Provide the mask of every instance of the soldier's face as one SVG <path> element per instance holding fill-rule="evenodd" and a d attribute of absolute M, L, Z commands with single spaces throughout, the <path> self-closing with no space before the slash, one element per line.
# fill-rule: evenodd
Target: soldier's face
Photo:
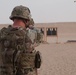
<path fill-rule="evenodd" d="M 13 22 L 14 22 L 13 25 L 15 27 L 21 27 L 25 28 L 25 23 L 20 19 L 14 19 Z"/>

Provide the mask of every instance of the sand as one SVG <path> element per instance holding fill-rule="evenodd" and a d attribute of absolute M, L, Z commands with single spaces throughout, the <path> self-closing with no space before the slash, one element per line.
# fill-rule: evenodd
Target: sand
<path fill-rule="evenodd" d="M 42 56 L 42 64 L 40 69 L 38 69 L 38 75 L 76 75 L 76 43 L 67 43 L 63 44 L 42 44 L 38 47 L 35 49 L 38 50 L 41 52 Z"/>

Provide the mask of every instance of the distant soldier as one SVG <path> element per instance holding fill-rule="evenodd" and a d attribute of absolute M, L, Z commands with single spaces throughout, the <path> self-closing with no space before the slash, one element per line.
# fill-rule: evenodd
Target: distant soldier
<path fill-rule="evenodd" d="M 33 47 L 31 38 L 29 38 L 28 33 L 26 28 L 28 27 L 30 19 L 31 19 L 31 13 L 28 7 L 27 7 L 20 5 L 21 6 L 16 6 L 13 10 L 11 14 L 10 19 L 14 22 L 12 26 L 11 25 L 6 28 L 5 27 L 1 29 L 0 34 L 0 75 L 37 75 L 36 68 L 39 68 L 41 64 L 39 63 L 42 61 L 37 59 L 37 58 L 39 54 L 39 52 L 33 51 Z"/>
<path fill-rule="evenodd" d="M 35 63 L 36 71 L 37 73 L 37 69 L 40 68 L 42 59 L 41 56 L 41 55 L 40 51 L 37 51 L 35 49 L 35 47 L 39 46 L 42 40 L 43 35 L 42 34 L 40 30 L 38 28 L 34 27 L 34 23 L 35 25 L 33 18 L 31 18 L 28 24 L 29 24 L 27 28 L 28 37 L 31 39 L 32 43 L 32 47 L 33 49 L 31 50 L 35 51 L 36 51 L 36 53 L 35 58 Z"/>
<path fill-rule="evenodd" d="M 28 32 L 28 36 L 32 39 L 32 44 L 33 42 L 35 48 L 37 46 L 42 42 L 43 36 L 43 35 L 41 31 L 39 31 L 41 30 L 33 26 L 35 25 L 33 18 L 31 18 L 29 22 Z"/>

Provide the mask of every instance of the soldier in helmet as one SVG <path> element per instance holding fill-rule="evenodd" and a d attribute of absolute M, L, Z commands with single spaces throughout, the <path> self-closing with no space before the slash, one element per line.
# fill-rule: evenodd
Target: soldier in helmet
<path fill-rule="evenodd" d="M 0 63 L 1 63 L 0 67 L 1 69 L 0 73 L 2 74 L 0 75 L 35 75 L 37 74 L 35 64 L 35 57 L 36 53 L 37 52 L 33 51 L 32 41 L 29 37 L 27 33 L 28 33 L 26 28 L 28 27 L 30 19 L 31 19 L 31 13 L 28 7 L 26 7 L 21 5 L 19 6 L 14 7 L 14 8 L 11 14 L 10 18 L 13 22 L 13 25 L 11 26 L 6 27 L 8 28 L 2 28 L 0 32 L 0 53 L 1 51 L 0 57 L 2 60 Z"/>
<path fill-rule="evenodd" d="M 39 29 L 33 26 L 35 25 L 33 18 L 31 18 L 28 24 L 29 24 L 29 34 L 28 34 L 32 40 L 33 44 L 34 42 L 34 47 L 38 46 L 42 41 L 43 37 L 43 35 Z"/>
<path fill-rule="evenodd" d="M 34 51 L 35 49 L 35 47 L 39 46 L 43 38 L 43 34 L 41 32 L 38 28 L 34 27 L 34 23 L 35 25 L 33 18 L 31 18 L 28 24 L 29 24 L 27 30 L 28 30 L 27 34 L 28 32 L 28 37 L 30 38 L 32 42 L 32 47 Z M 39 67 L 40 69 L 41 64 L 41 60 L 42 60 L 40 51 L 36 51 L 35 59 L 35 63 L 36 71 Z"/>
<path fill-rule="evenodd" d="M 28 7 L 22 6 L 23 5 L 19 6 L 16 6 L 13 10 L 11 14 L 10 19 L 13 20 L 14 23 L 13 24 L 14 27 L 17 27 L 15 26 L 19 27 L 20 26 L 25 28 L 26 26 L 27 28 L 28 22 L 29 21 L 31 17 L 31 13 Z M 15 20 L 19 21 L 15 23 Z M 18 23 L 20 24 L 17 24 Z"/>

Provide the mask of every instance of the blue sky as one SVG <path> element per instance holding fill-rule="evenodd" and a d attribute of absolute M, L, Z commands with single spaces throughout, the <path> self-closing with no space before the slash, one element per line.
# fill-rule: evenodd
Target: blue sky
<path fill-rule="evenodd" d="M 36 24 L 37 23 L 46 23 L 51 22 L 49 23 L 54 22 L 76 22 L 76 3 L 74 3 L 74 0 L 0 0 L 0 24 L 5 24 L 12 23 L 12 22 L 9 18 L 10 15 L 13 8 L 18 5 L 23 5 L 29 7 L 31 11 L 32 16 Z"/>

